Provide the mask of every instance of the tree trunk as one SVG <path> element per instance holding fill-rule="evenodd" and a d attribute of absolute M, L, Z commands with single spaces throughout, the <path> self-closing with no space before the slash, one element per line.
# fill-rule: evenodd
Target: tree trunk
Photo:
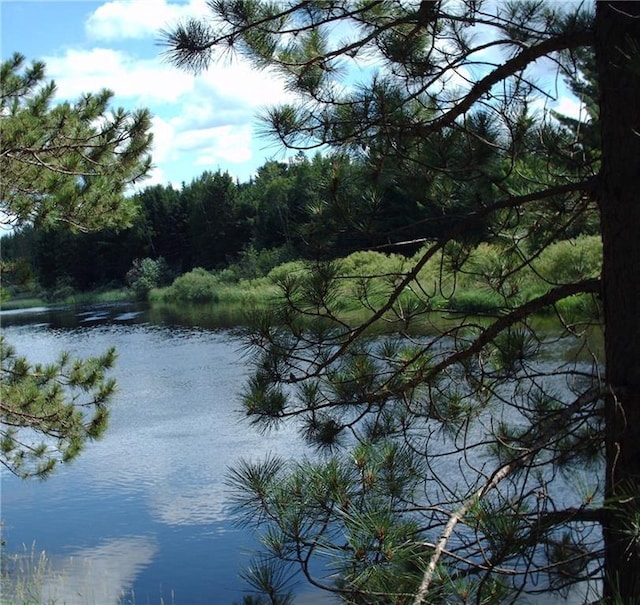
<path fill-rule="evenodd" d="M 603 295 L 604 303 L 606 379 L 610 395 L 605 401 L 606 443 L 606 478 L 605 495 L 607 510 L 603 530 L 605 553 L 604 602 L 612 602 L 616 597 L 625 604 L 640 602 L 640 215 L 640 2 L 596 2 L 596 52 L 600 89 L 600 116 L 602 135 L 602 163 L 600 177 L 599 200 L 603 246 Z"/>

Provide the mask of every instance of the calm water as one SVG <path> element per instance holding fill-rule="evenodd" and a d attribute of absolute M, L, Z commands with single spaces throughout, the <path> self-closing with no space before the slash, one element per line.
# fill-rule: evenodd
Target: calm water
<path fill-rule="evenodd" d="M 110 427 L 104 440 L 90 444 L 75 462 L 58 470 L 47 482 L 21 481 L 5 473 L 2 477 L 2 519 L 7 552 L 30 551 L 47 553 L 49 570 L 42 581 L 42 596 L 67 605 L 125 603 L 148 604 L 230 604 L 241 599 L 247 588 L 237 576 L 255 544 L 253 536 L 233 525 L 224 482 L 227 468 L 240 458 L 260 458 L 270 452 L 301 457 L 306 450 L 295 433 L 283 431 L 264 436 L 253 431 L 238 412 L 238 396 L 246 371 L 239 336 L 230 329 L 203 329 L 166 323 L 161 317 L 150 322 L 146 311 L 123 307 L 96 307 L 79 311 L 2 314 L 2 327 L 8 340 L 32 361 L 50 361 L 63 349 L 79 356 L 97 354 L 114 345 L 119 353 L 115 374 L 120 389 L 113 402 Z M 301 585 L 297 604 L 330 602 Z"/>
<path fill-rule="evenodd" d="M 47 570 L 39 582 L 37 599 L 28 602 L 76 605 L 188 605 L 229 605 L 240 602 L 249 589 L 237 576 L 257 545 L 253 535 L 234 526 L 225 483 L 227 468 L 241 458 L 261 458 L 271 452 L 299 458 L 309 452 L 291 428 L 264 436 L 252 430 L 239 412 L 239 394 L 247 370 L 238 333 L 232 328 L 201 328 L 180 324 L 177 317 L 124 305 L 52 312 L 3 313 L 0 318 L 7 339 L 32 361 L 52 361 L 62 349 L 82 357 L 101 353 L 114 345 L 120 354 L 115 372 L 120 390 L 113 401 L 110 427 L 104 440 L 90 444 L 73 464 L 60 468 L 47 482 L 19 480 L 5 473 L 2 477 L 2 527 L 7 553 L 28 552 L 27 561 L 37 561 L 40 552 L 47 552 Z M 335 603 L 327 595 L 311 592 L 307 584 L 299 584 L 296 605 Z M 579 587 L 558 603 L 584 603 L 586 590 Z M 208 317 L 211 326 L 224 325 L 223 318 Z M 549 602 L 544 598 L 526 602 L 540 605 Z"/>

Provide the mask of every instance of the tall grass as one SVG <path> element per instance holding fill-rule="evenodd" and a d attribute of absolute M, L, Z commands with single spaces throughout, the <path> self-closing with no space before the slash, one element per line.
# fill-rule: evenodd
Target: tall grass
<path fill-rule="evenodd" d="M 525 254 L 504 246 L 484 243 L 472 249 L 453 244 L 427 261 L 390 310 L 391 315 L 402 316 L 428 311 L 447 311 L 470 314 L 499 313 L 540 295 L 557 285 L 600 275 L 602 249 L 599 237 L 583 236 L 572 240 L 556 242 L 538 254 L 532 254 L 530 262 L 524 262 Z M 149 298 L 154 306 L 165 304 L 200 303 L 250 307 L 269 306 L 275 302 L 279 293 L 285 288 L 292 292 L 305 292 L 313 300 L 314 277 L 310 266 L 302 261 L 288 261 L 273 268 L 261 277 L 238 278 L 239 272 L 226 270 L 216 273 L 197 268 L 177 278 L 170 287 L 152 291 Z M 342 259 L 334 260 L 326 271 L 332 287 L 331 311 L 345 315 L 374 312 L 387 302 L 389 296 L 421 257 L 423 251 L 412 258 L 371 251 L 358 251 Z M 573 315 L 593 315 L 598 313 L 593 297 L 584 295 L 560 301 L 553 310 Z"/>
<path fill-rule="evenodd" d="M 91 560 L 87 560 L 70 557 L 55 565 L 49 555 L 44 551 L 37 551 L 34 543 L 30 548 L 24 547 L 21 552 L 9 554 L 2 550 L 2 571 L 0 575 L 0 605 L 63 605 L 71 603 L 86 605 L 103 605 L 108 602 L 117 605 L 138 605 L 134 590 L 122 590 L 116 600 L 111 592 L 111 587 L 107 587 L 103 594 L 98 587 L 93 585 L 95 578 L 91 573 Z M 171 590 L 167 599 L 161 594 L 158 598 L 157 605 L 175 605 L 176 601 L 175 592 Z M 69 568 L 82 570 L 86 577 L 76 577 L 70 585 Z M 143 603 L 150 605 L 150 601 L 146 598 Z M 61 592 L 67 596 L 60 596 Z"/>
<path fill-rule="evenodd" d="M 32 296 L 29 297 L 11 298 L 4 300 L 0 303 L 0 310 L 6 311 L 11 310 L 29 309 L 30 308 L 47 306 L 48 302 L 43 298 Z"/>
<path fill-rule="evenodd" d="M 1 605 L 39 605 L 43 603 L 42 588 L 43 581 L 51 569 L 50 562 L 44 551 L 37 552 L 34 544 L 30 549 L 24 548 L 24 552 L 16 554 L 8 554 L 2 549 L 2 573 L 0 578 L 1 586 Z M 52 601 L 44 601 L 45 605 L 52 605 Z"/>
<path fill-rule="evenodd" d="M 107 303 L 128 302 L 135 299 L 135 297 L 131 290 L 127 288 L 119 288 L 121 289 L 98 290 L 86 292 L 77 292 L 67 296 L 59 302 L 66 305 L 77 305 L 101 303 Z"/>
<path fill-rule="evenodd" d="M 171 286 L 152 290 L 149 294 L 149 300 L 154 306 L 165 304 L 221 304 L 254 305 L 267 304 L 272 301 L 277 293 L 277 289 L 272 281 L 267 278 L 261 278 L 246 280 L 242 280 L 232 283 L 224 282 L 216 275 L 201 268 L 197 268 L 175 279 Z"/>

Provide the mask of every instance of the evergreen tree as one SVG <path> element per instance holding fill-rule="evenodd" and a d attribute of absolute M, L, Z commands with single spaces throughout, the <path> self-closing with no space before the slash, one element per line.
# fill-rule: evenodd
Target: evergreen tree
<path fill-rule="evenodd" d="M 145 110 L 129 113 L 121 109 L 109 111 L 110 91 L 84 95 L 75 103 L 54 103 L 55 83 L 45 81 L 44 64 L 38 61 L 27 67 L 23 56 L 16 54 L 0 66 L 0 209 L 4 222 L 19 226 L 46 228 L 64 225 L 72 231 L 92 231 L 100 228 L 129 226 L 136 212 L 135 200 L 125 195 L 128 186 L 145 175 L 150 165 L 150 116 Z M 33 364 L 17 354 L 2 336 L 0 345 L 0 463 L 21 477 L 46 477 L 58 463 L 73 460 L 87 440 L 99 437 L 105 431 L 108 415 L 107 403 L 116 385 L 107 375 L 115 360 L 115 352 L 111 350 L 98 357 L 81 360 L 64 353 L 52 364 Z"/>
<path fill-rule="evenodd" d="M 289 276 L 281 281 L 285 304 L 260 319 L 251 337 L 256 368 L 242 397 L 248 417 L 262 427 L 298 420 L 309 441 L 331 454 L 316 461 L 288 463 L 276 458 L 235 468 L 231 479 L 245 520 L 262 530 L 266 554 L 246 576 L 275 603 L 287 581 L 281 570 L 296 568 L 313 584 L 334 592 L 348 603 L 514 603 L 524 593 L 551 593 L 601 580 L 603 603 L 635 603 L 640 595 L 640 247 L 639 237 L 640 119 L 640 2 L 598 2 L 596 11 L 540 2 L 268 2 L 220 0 L 210 3 L 215 19 L 187 21 L 164 34 L 173 63 L 195 71 L 208 67 L 218 48 L 231 48 L 258 67 L 276 70 L 302 101 L 269 109 L 264 128 L 289 149 L 332 147 L 368 164 L 372 173 L 384 173 L 391 164 L 396 183 L 411 181 L 409 191 L 437 208 L 448 227 L 402 271 L 388 277 L 390 286 L 383 301 L 373 297 L 371 276 L 341 274 L 332 263 L 318 264 L 308 277 Z M 583 85 L 579 59 L 595 50 L 600 137 L 590 125 L 576 143 L 577 123 L 556 120 L 543 104 L 554 96 L 558 76 L 568 79 L 575 92 Z M 601 277 L 576 265 L 555 274 L 546 273 L 539 262 L 546 250 L 575 235 L 580 224 L 601 233 L 604 247 Z M 454 297 L 465 273 L 480 277 L 501 303 L 483 317 L 434 318 L 430 311 L 437 296 Z M 372 314 L 364 323 L 349 325 L 339 313 L 345 295 L 363 301 Z M 589 301 L 596 313 L 577 322 L 561 312 L 575 298 Z M 426 287 L 420 277 L 434 262 L 459 278 Z M 532 296 L 523 286 L 523 273 L 532 269 L 546 278 L 548 287 Z M 540 328 L 535 316 L 552 311 L 564 326 L 559 337 Z M 484 258 L 472 253 L 479 240 L 490 240 L 501 252 Z M 396 338 L 369 338 L 376 325 L 396 323 Z M 582 353 L 552 361 L 558 343 Z M 604 323 L 604 352 L 599 351 L 591 335 Z M 364 60 L 357 87 L 346 77 Z M 585 476 L 581 490 L 566 487 Z M 415 337 L 415 326 L 429 336 Z"/>
<path fill-rule="evenodd" d="M 183 188 L 181 195 L 188 213 L 187 224 L 187 239 L 190 255 L 187 264 L 188 268 L 201 267 L 208 269 L 219 268 L 230 258 L 240 252 L 249 239 L 249 226 L 238 202 L 238 187 L 229 174 L 218 171 L 214 173 L 206 171 Z"/>
<path fill-rule="evenodd" d="M 149 113 L 145 110 L 129 113 L 120 108 L 109 112 L 110 91 L 84 95 L 74 104 L 66 102 L 53 105 L 55 82 L 45 82 L 44 65 L 40 61 L 26 67 L 23 55 L 16 54 L 2 64 L 0 75 L 0 139 L 1 143 L 0 167 L 3 177 L 0 187 L 0 198 L 5 219 L 16 225 L 33 224 L 38 227 L 48 227 L 63 223 L 74 230 L 90 230 L 100 227 L 129 225 L 134 215 L 135 206 L 130 198 L 123 195 L 128 186 L 145 175 L 150 165 L 148 150 L 151 142 Z"/>
<path fill-rule="evenodd" d="M 188 213 L 184 197 L 180 191 L 170 186 L 155 185 L 146 188 L 136 195 L 141 207 L 141 216 L 136 226 L 137 238 L 144 247 L 144 253 L 138 255 L 156 258 L 162 257 L 176 271 L 181 272 L 185 270 L 186 259 L 189 255 L 188 224 Z"/>

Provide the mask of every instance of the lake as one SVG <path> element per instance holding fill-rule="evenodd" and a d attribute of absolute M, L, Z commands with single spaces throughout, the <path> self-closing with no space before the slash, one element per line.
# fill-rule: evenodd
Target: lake
<path fill-rule="evenodd" d="M 258 459 L 272 453 L 299 458 L 310 452 L 291 426 L 265 436 L 252 429 L 239 411 L 239 395 L 248 370 L 239 333 L 229 316 L 190 317 L 133 305 L 105 305 L 85 308 L 1 313 L 5 338 L 32 361 L 53 361 L 62 349 L 82 357 L 103 353 L 109 346 L 116 346 L 119 356 L 114 374 L 120 386 L 111 406 L 111 423 L 104 439 L 89 445 L 73 464 L 60 467 L 48 481 L 22 481 L 6 473 L 2 474 L 2 527 L 6 554 L 22 553 L 22 571 L 13 577 L 24 577 L 36 570 L 30 603 L 81 605 L 229 605 L 240 602 L 249 589 L 237 575 L 258 545 L 253 534 L 234 525 L 225 480 L 227 469 L 242 458 Z M 328 604 L 336 601 L 301 582 L 297 588 L 296 605 Z M 583 603 L 593 589 L 578 586 L 557 603 Z M 549 601 L 544 597 L 525 601 L 541 605 Z M 204 319 L 206 328 L 180 322 L 200 322 Z"/>
<path fill-rule="evenodd" d="M 247 370 L 238 333 L 231 328 L 207 329 L 182 325 L 132 305 L 118 305 L 53 311 L 45 309 L 2 313 L 2 327 L 7 340 L 32 361 L 51 361 L 63 350 L 82 357 L 103 353 L 111 345 L 119 350 L 115 376 L 119 388 L 111 406 L 110 426 L 104 439 L 90 444 L 72 464 L 60 467 L 48 481 L 21 481 L 5 472 L 2 476 L 2 519 L 6 553 L 26 553 L 23 566 L 40 569 L 32 589 L 40 593 L 33 601 L 72 605 L 103 605 L 115 603 L 186 605 L 239 603 L 249 587 L 237 577 L 256 545 L 253 534 L 234 526 L 224 479 L 228 467 L 241 458 L 262 458 L 270 452 L 299 457 L 308 451 L 292 429 L 261 436 L 239 414 L 239 393 Z M 329 599 L 301 584 L 296 604 L 330 603 Z M 46 552 L 46 562 L 38 566 L 41 552 Z"/>

